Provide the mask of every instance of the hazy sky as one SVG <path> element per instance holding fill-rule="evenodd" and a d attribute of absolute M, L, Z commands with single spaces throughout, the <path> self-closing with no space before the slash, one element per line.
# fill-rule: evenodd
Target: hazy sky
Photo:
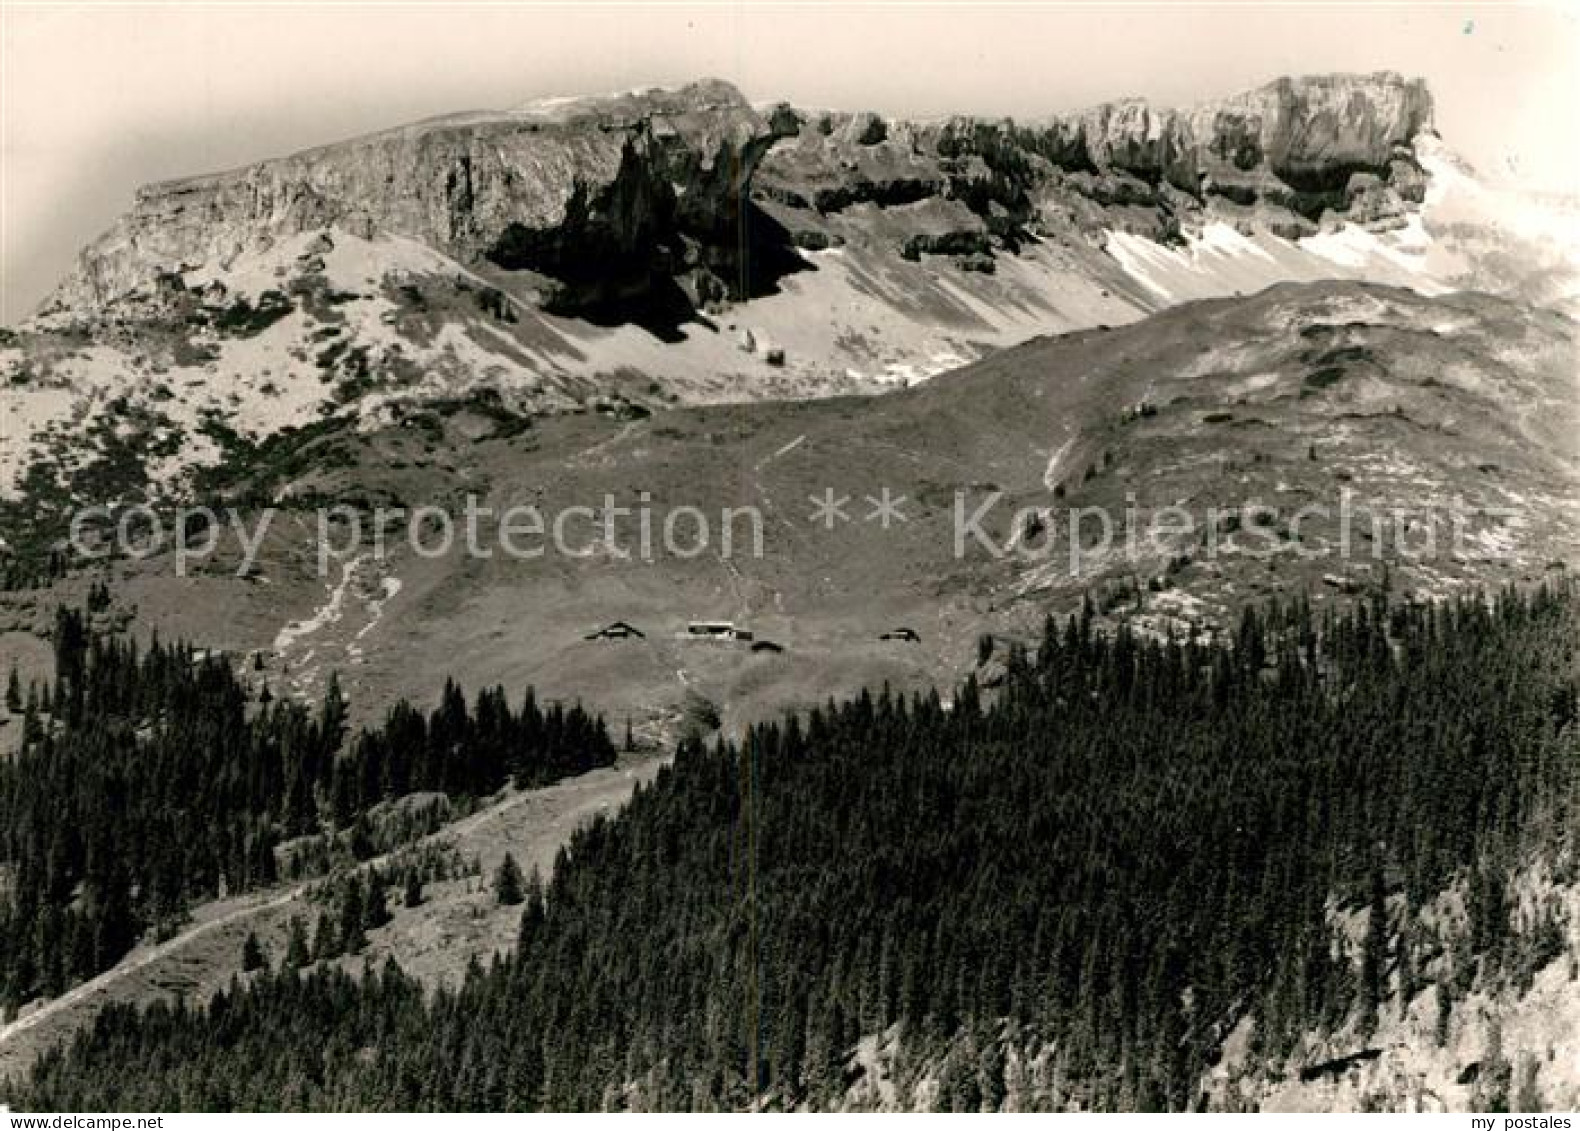
<path fill-rule="evenodd" d="M 707 75 L 733 80 L 750 98 L 912 115 L 964 112 L 1034 116 L 1130 94 L 1174 105 L 1234 92 L 1284 73 L 1389 69 L 1426 77 L 1436 97 L 1439 132 L 1484 171 L 1559 191 L 1580 192 L 1580 11 L 1572 4 L 1320 4 L 853 5 L 629 5 L 378 4 L 42 5 L 0 2 L 0 322 L 24 316 L 69 267 L 74 252 L 124 210 L 139 183 L 222 168 L 426 116 L 463 109 L 506 107 L 540 96 L 672 83 Z"/>

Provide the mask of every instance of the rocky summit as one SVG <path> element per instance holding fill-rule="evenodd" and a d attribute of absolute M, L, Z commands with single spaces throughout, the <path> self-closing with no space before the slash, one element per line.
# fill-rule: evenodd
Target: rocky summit
<path fill-rule="evenodd" d="M 1293 236 L 1312 234 L 1322 221 L 1402 222 L 1410 204 L 1422 203 L 1427 178 L 1410 145 L 1431 123 L 1432 101 L 1424 83 L 1381 72 L 1368 76 L 1285 78 L 1246 94 L 1184 110 L 1156 108 L 1136 99 L 1102 104 L 1083 112 L 1027 124 L 959 117 L 931 123 L 887 122 L 872 114 L 803 113 L 779 106 L 773 121 L 796 128 L 791 142 L 774 147 L 757 178 L 759 195 L 788 210 L 800 242 L 817 248 L 828 240 L 827 216 L 864 202 L 890 207 L 928 201 L 952 205 L 953 230 L 928 232 L 946 210 L 919 217 L 905 248 L 912 251 L 954 250 L 979 255 L 991 252 L 991 239 L 1073 228 L 1092 230 L 1117 226 L 1161 239 L 1179 238 L 1185 225 L 1213 218 Z"/>
<path fill-rule="evenodd" d="M 596 98 L 547 100 L 508 111 L 439 118 L 227 172 L 147 186 L 123 220 L 88 248 L 50 306 L 84 313 L 153 287 L 163 274 L 219 262 L 299 232 L 339 227 L 368 239 L 380 233 L 414 238 L 463 262 L 544 276 L 538 294 L 545 309 L 576 313 L 651 295 L 677 280 L 696 303 L 748 294 L 740 231 L 756 222 L 770 241 L 780 220 L 800 247 L 821 248 L 842 238 L 835 218 L 855 205 L 922 206 L 897 222 L 899 251 L 991 256 L 995 242 L 1064 227 L 1137 229 L 1156 238 L 1178 237 L 1182 222 L 1213 215 L 1291 235 L 1310 234 L 1321 220 L 1400 221 L 1409 203 L 1421 203 L 1426 178 L 1409 145 L 1431 121 L 1431 98 L 1422 82 L 1385 74 L 1280 79 L 1254 92 L 1187 110 L 1160 109 L 1132 99 L 1029 125 L 964 117 L 933 123 L 891 122 L 870 113 L 811 113 L 781 104 L 759 114 L 732 85 L 716 80 Z M 768 205 L 768 216 L 753 215 L 752 199 Z"/>
<path fill-rule="evenodd" d="M 156 184 L 139 191 L 133 210 L 83 253 L 78 269 L 57 294 L 55 304 L 77 309 L 112 303 L 169 272 L 220 261 L 284 237 L 333 226 L 370 238 L 379 232 L 409 236 L 464 262 L 538 271 L 556 280 L 545 305 L 571 310 L 651 287 L 657 275 L 685 275 L 702 295 L 732 274 L 733 224 L 743 187 L 774 137 L 733 86 L 704 81 L 672 91 L 657 90 L 600 98 L 541 102 L 507 112 L 463 114 L 431 120 L 224 173 Z"/>

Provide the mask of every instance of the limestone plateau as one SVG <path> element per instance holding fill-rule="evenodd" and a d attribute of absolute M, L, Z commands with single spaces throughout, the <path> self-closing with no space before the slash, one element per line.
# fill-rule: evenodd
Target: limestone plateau
<path fill-rule="evenodd" d="M 44 310 L 88 316 L 119 300 L 156 291 L 161 275 L 228 261 L 280 239 L 333 226 L 369 237 L 381 233 L 415 238 L 461 262 L 523 273 L 539 306 L 551 312 L 625 320 L 632 305 L 683 302 L 694 308 L 771 289 L 777 274 L 794 266 L 788 249 L 823 249 L 850 240 L 849 214 L 867 204 L 884 209 L 883 237 L 905 256 L 958 255 L 968 269 L 991 271 L 996 254 L 1052 232 L 1129 231 L 1167 242 L 1211 219 L 1294 238 L 1341 219 L 1373 226 L 1399 225 L 1428 183 L 1411 143 L 1432 126 L 1432 98 L 1422 81 L 1380 73 L 1283 78 L 1248 93 L 1179 110 L 1128 99 L 1032 122 L 964 117 L 922 122 L 751 103 L 722 80 L 600 97 L 541 101 L 515 109 L 437 118 L 221 173 L 155 184 L 139 190 L 133 209 L 83 252 L 76 268 Z"/>

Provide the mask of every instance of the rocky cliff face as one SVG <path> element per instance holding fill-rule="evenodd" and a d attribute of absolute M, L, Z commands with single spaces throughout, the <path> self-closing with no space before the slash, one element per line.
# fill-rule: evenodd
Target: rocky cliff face
<path fill-rule="evenodd" d="M 160 275 L 228 262 L 283 238 L 333 226 L 367 237 L 384 234 L 415 238 L 466 265 L 491 264 L 513 274 L 546 310 L 626 322 L 645 304 L 669 302 L 683 310 L 763 290 L 783 268 L 787 240 L 813 250 L 869 236 L 907 257 L 955 254 L 966 267 L 990 272 L 993 253 L 1050 231 L 1124 230 L 1166 241 L 1205 215 L 1288 235 L 1310 233 L 1326 218 L 1353 217 L 1374 224 L 1396 221 L 1425 184 L 1408 144 L 1431 120 L 1431 100 L 1422 82 L 1381 74 L 1284 79 L 1247 94 L 1182 111 L 1125 100 L 1028 125 L 963 117 L 931 123 L 889 122 L 873 114 L 804 113 L 783 105 L 761 115 L 732 87 L 719 81 L 591 99 L 554 100 L 507 111 L 436 119 L 224 173 L 149 186 L 118 225 L 83 252 L 77 269 L 51 300 L 54 308 L 83 314 L 130 295 L 156 292 Z"/>
<path fill-rule="evenodd" d="M 985 228 L 1006 240 L 1071 228 L 1088 233 L 1101 229 L 1133 231 L 1167 242 L 1184 226 L 1217 218 L 1286 236 L 1312 234 L 1325 222 L 1397 223 L 1424 192 L 1425 179 L 1409 145 L 1431 122 L 1432 100 L 1422 81 L 1383 73 L 1280 79 L 1253 92 L 1179 111 L 1128 99 L 1036 123 L 960 118 L 929 124 L 887 123 L 873 115 L 803 114 L 782 107 L 776 116 L 795 121 L 796 137 L 773 148 L 753 181 L 757 193 L 805 246 L 824 246 L 852 235 L 833 216 L 855 203 L 912 204 L 931 198 L 958 203 L 955 246 L 971 244 L 967 233 Z"/>
<path fill-rule="evenodd" d="M 1420 131 L 1431 124 L 1432 100 L 1423 80 L 1407 80 L 1387 72 L 1364 76 L 1336 75 L 1281 79 L 1220 105 L 1211 105 L 1191 113 L 1192 132 L 1204 142 L 1207 155 L 1230 158 L 1240 168 L 1259 155 L 1275 175 L 1294 185 L 1315 181 L 1320 184 L 1339 185 L 1347 172 L 1384 170 Z M 1254 133 L 1255 149 L 1245 148 Z"/>
<path fill-rule="evenodd" d="M 673 91 L 649 91 L 605 98 L 545 102 L 502 113 L 464 115 L 433 120 L 225 173 L 148 186 L 139 192 L 134 207 L 114 228 L 82 253 L 77 270 L 54 297 L 55 306 L 87 310 L 152 287 L 162 273 L 228 262 L 244 252 L 305 231 L 335 226 L 366 236 L 382 233 L 415 238 L 465 263 L 488 262 L 545 276 L 544 305 L 573 310 L 680 277 L 705 293 L 727 292 L 736 242 L 733 231 L 746 183 L 774 136 L 765 121 L 726 83 L 702 82 Z"/>

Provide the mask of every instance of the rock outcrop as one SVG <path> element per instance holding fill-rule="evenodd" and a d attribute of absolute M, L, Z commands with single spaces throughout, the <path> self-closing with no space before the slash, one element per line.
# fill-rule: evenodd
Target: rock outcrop
<path fill-rule="evenodd" d="M 1179 111 L 1128 99 L 1033 123 L 963 118 L 931 123 L 882 122 L 873 115 L 801 114 L 780 107 L 781 119 L 798 123 L 794 138 L 773 148 L 757 173 L 753 190 L 803 244 L 853 234 L 831 217 L 857 203 L 910 204 L 935 196 L 961 201 L 1011 247 L 1023 236 L 1064 229 L 1132 231 L 1169 242 L 1183 225 L 1213 217 L 1291 237 L 1311 233 L 1326 221 L 1349 220 L 1374 225 L 1395 224 L 1424 191 L 1424 176 L 1409 146 L 1430 124 L 1433 103 L 1423 82 L 1381 73 L 1285 78 L 1238 96 Z M 901 248 L 917 242 L 902 236 Z"/>
<path fill-rule="evenodd" d="M 77 269 L 54 296 L 54 306 L 92 309 L 150 287 L 161 273 L 202 264 L 224 264 L 241 252 L 302 232 L 334 225 L 364 236 L 379 232 L 417 238 L 465 264 L 487 262 L 544 276 L 543 304 L 571 311 L 649 292 L 678 278 L 703 297 L 729 292 L 738 246 L 735 230 L 752 172 L 776 134 L 729 84 L 710 80 L 672 91 L 645 91 L 600 98 L 540 102 L 508 112 L 461 115 L 436 119 L 228 172 L 147 186 L 138 193 L 133 209 L 81 255 Z"/>
<path fill-rule="evenodd" d="M 548 311 L 619 322 L 667 304 L 676 319 L 710 303 L 760 293 L 797 264 L 788 247 L 819 249 L 865 239 L 902 254 L 982 257 L 1050 232 L 1128 231 L 1166 242 L 1204 215 L 1288 235 L 1304 235 L 1332 216 L 1380 226 L 1395 222 L 1423 194 L 1424 176 L 1408 145 L 1431 121 L 1431 99 L 1422 83 L 1384 74 L 1282 79 L 1249 93 L 1181 111 L 1125 100 L 1029 124 L 969 118 L 923 123 L 888 121 L 873 113 L 805 113 L 783 104 L 759 114 L 731 85 L 717 81 L 596 98 L 549 100 L 512 110 L 435 119 L 223 173 L 152 185 L 139 192 L 132 210 L 81 255 L 77 269 L 52 298 L 53 309 L 88 314 L 127 296 L 155 293 L 161 274 L 227 262 L 282 238 L 333 226 L 366 236 L 382 233 L 415 238 L 467 265 L 497 266 Z"/>

